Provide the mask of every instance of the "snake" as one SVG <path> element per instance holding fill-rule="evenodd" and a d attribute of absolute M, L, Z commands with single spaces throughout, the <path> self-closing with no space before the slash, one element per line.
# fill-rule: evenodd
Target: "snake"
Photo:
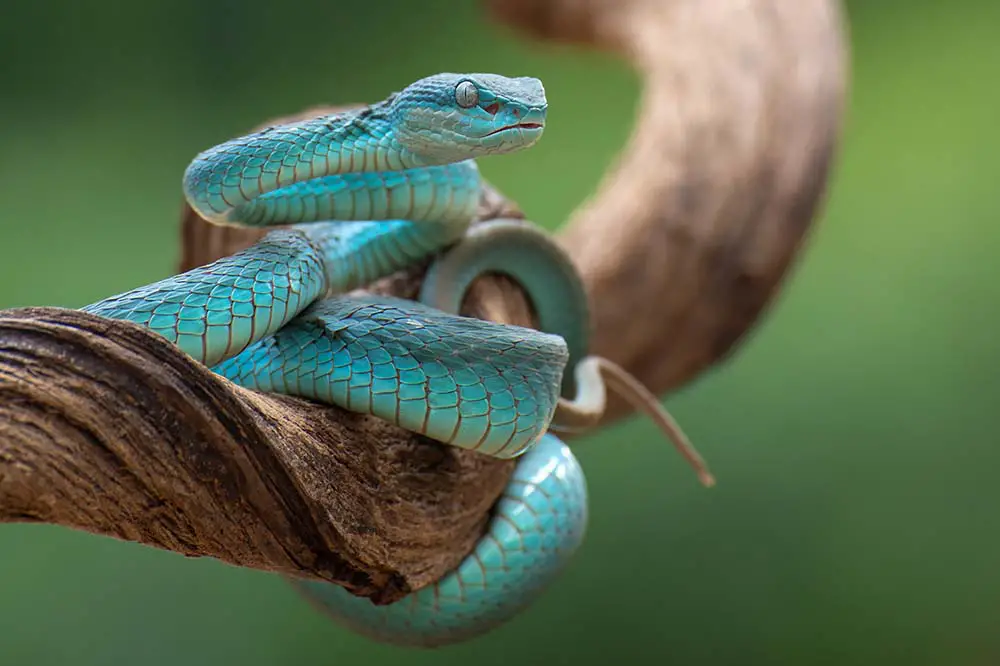
<path fill-rule="evenodd" d="M 476 546 L 447 574 L 391 603 L 375 603 L 331 582 L 288 577 L 293 587 L 336 622 L 375 641 L 404 646 L 437 647 L 478 637 L 523 612 L 567 565 L 582 544 L 588 520 L 587 485 L 581 465 L 557 433 L 586 431 L 600 421 L 610 388 L 652 417 L 710 486 L 715 478 L 659 401 L 619 365 L 590 353 L 590 308 L 586 289 L 570 257 L 548 233 L 524 219 L 501 218 L 474 224 L 483 186 L 476 160 L 527 149 L 539 140 L 546 125 L 548 102 L 540 79 L 484 73 L 442 73 L 422 78 L 375 103 L 275 125 L 220 143 L 198 154 L 183 172 L 182 191 L 190 207 L 208 223 L 272 229 L 251 247 L 207 264 L 83 307 L 94 315 L 135 323 L 158 334 L 222 377 L 249 389 L 301 397 L 382 419 L 433 441 L 501 459 L 518 460 Z M 538 319 L 538 329 L 495 323 L 458 314 L 472 282 L 487 273 L 505 274 L 524 290 Z M 423 262 L 430 262 L 416 301 L 359 291 L 367 284 Z"/>

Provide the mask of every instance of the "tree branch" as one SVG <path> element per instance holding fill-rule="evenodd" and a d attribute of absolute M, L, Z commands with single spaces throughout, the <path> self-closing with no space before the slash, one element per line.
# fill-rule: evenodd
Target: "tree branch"
<path fill-rule="evenodd" d="M 214 375 L 153 334 L 133 325 L 57 308 L 34 308 L 0 312 L 0 521 L 43 521 L 254 568 L 328 580 L 380 601 L 393 600 L 445 574 L 471 549 L 514 464 L 436 444 L 371 418 L 292 398 L 251 393 Z M 595 197 L 576 213 L 559 237 L 581 270 L 593 301 L 596 352 L 622 364 L 659 393 L 675 388 L 727 355 L 757 320 L 785 276 L 821 200 L 839 129 L 846 68 L 838 8 L 834 0 L 753 0 L 742 3 L 704 3 L 697 0 L 496 0 L 488 2 L 494 17 L 540 36 L 613 50 L 631 59 L 644 75 L 643 101 L 633 137 Z M 182 270 L 251 245 L 261 233 L 207 225 L 184 209 Z M 506 280 L 481 279 L 463 308 L 465 314 L 530 326 L 531 313 L 521 293 Z M 422 271 L 420 267 L 373 286 L 375 291 L 413 297 Z M 517 214 L 514 205 L 492 190 L 484 192 L 480 218 Z M 628 413 L 616 402 L 610 420 Z"/>
<path fill-rule="evenodd" d="M 632 138 L 594 198 L 573 215 L 560 238 L 586 277 L 594 309 L 594 352 L 616 360 L 660 395 L 683 384 L 733 352 L 773 298 L 798 251 L 822 198 L 840 129 L 847 66 L 839 3 L 834 0 L 754 0 L 739 3 L 675 0 L 489 0 L 493 16 L 543 38 L 590 45 L 626 55 L 643 74 L 643 94 Z M 606 415 L 606 421 L 627 414 L 626 404 L 616 400 Z"/>

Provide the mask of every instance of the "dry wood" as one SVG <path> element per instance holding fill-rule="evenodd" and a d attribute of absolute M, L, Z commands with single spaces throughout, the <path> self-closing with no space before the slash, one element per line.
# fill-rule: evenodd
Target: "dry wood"
<path fill-rule="evenodd" d="M 0 521 L 44 521 L 255 568 L 334 581 L 375 600 L 390 601 L 442 575 L 464 556 L 481 533 L 489 509 L 505 482 L 512 465 L 436 444 L 369 418 L 295 399 L 254 394 L 213 375 L 152 334 L 131 325 L 57 308 L 0 311 Z M 559 236 L 579 267 L 593 300 L 594 350 L 625 366 L 659 394 L 674 389 L 729 354 L 774 298 L 821 203 L 839 132 L 847 67 L 839 5 L 833 0 L 752 0 L 708 3 L 697 0 L 493 0 L 491 16 L 546 39 L 575 42 L 624 54 L 644 76 L 643 98 L 632 138 L 595 196 L 574 215 Z M 250 245 L 258 233 L 206 225 L 184 209 L 182 270 Z M 465 314 L 530 325 L 531 313 L 518 289 L 501 279 L 481 279 L 466 303 Z M 421 276 L 419 268 L 376 285 L 378 290 L 411 297 Z M 516 213 L 515 205 L 490 189 L 484 195 L 481 217 Z M 626 414 L 623 404 L 615 403 L 609 420 Z"/>

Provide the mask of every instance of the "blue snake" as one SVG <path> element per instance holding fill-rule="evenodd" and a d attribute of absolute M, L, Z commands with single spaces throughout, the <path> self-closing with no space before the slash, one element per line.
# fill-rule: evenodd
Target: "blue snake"
<path fill-rule="evenodd" d="M 211 223 L 259 227 L 280 226 L 250 248 L 207 265 L 89 305 L 85 311 L 146 326 L 222 376 L 250 389 L 303 397 L 375 416 L 443 443 L 518 462 L 484 534 L 456 569 L 432 584 L 388 605 L 376 605 L 333 584 L 310 580 L 289 582 L 338 622 L 376 640 L 402 645 L 437 646 L 476 637 L 521 612 L 564 567 L 582 543 L 587 521 L 587 492 L 583 471 L 569 449 L 552 431 L 587 429 L 602 417 L 607 388 L 614 388 L 655 419 L 710 486 L 708 470 L 654 396 L 617 365 L 588 353 L 589 313 L 585 289 L 569 258 L 548 235 L 527 221 L 503 219 L 472 225 L 482 188 L 476 158 L 513 152 L 533 145 L 542 136 L 548 107 L 542 83 L 536 78 L 446 73 L 424 78 L 367 107 L 270 127 L 220 144 L 199 154 L 184 172 L 183 193 L 194 210 Z M 469 285 L 486 272 L 506 274 L 522 286 L 537 313 L 540 331 L 457 316 Z M 432 258 L 417 302 L 355 292 L 367 283 Z"/>

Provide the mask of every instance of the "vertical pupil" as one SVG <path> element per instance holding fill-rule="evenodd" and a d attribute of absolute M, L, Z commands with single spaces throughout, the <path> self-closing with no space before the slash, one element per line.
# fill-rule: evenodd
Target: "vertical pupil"
<path fill-rule="evenodd" d="M 459 104 L 464 107 L 470 107 L 476 104 L 478 95 L 474 85 L 468 82 L 464 82 L 458 86 L 456 97 Z"/>

